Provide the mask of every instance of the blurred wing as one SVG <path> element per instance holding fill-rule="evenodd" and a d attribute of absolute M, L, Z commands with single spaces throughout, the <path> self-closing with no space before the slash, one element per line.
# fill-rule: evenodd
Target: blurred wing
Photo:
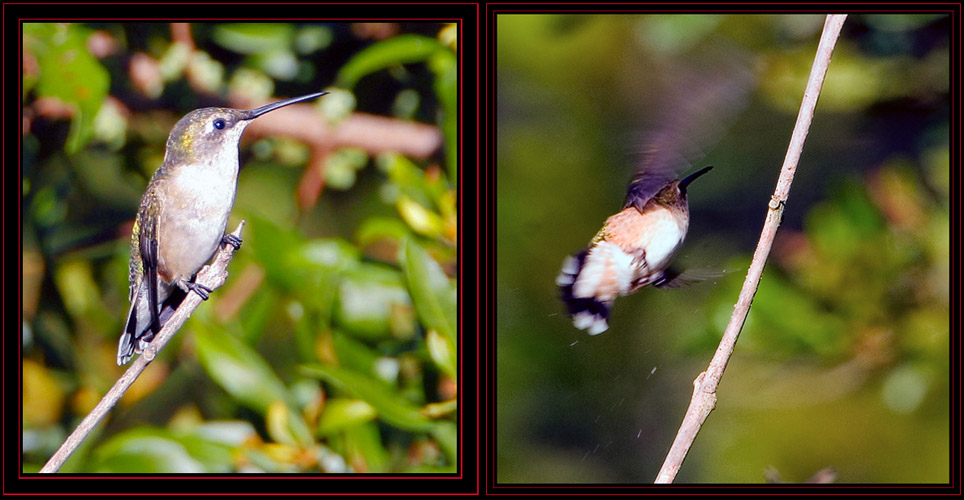
<path fill-rule="evenodd" d="M 652 284 L 656 287 L 662 289 L 673 289 L 686 286 L 703 281 L 723 277 L 726 273 L 723 271 L 717 271 L 705 269 L 688 269 L 682 272 L 675 268 L 671 267 L 664 271 L 660 278 Z"/>
<path fill-rule="evenodd" d="M 660 72 L 666 76 L 661 101 L 651 116 L 650 125 L 640 139 L 636 172 L 630 183 L 623 208 L 634 206 L 639 210 L 668 183 L 678 178 L 681 171 L 691 168 L 691 161 L 703 156 L 705 148 L 712 146 L 721 136 L 723 131 L 737 113 L 744 107 L 753 85 L 754 79 L 748 60 L 733 49 L 718 46 L 695 58 L 701 69 L 697 70 L 692 67 L 673 67 Z"/>

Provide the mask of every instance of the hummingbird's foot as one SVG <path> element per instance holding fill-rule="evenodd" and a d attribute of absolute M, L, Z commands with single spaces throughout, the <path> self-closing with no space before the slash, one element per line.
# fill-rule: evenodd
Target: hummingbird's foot
<path fill-rule="evenodd" d="M 228 244 L 232 246 L 237 250 L 239 250 L 242 242 L 241 238 L 232 234 L 225 234 L 222 239 L 221 244 Z"/>
<path fill-rule="evenodd" d="M 200 296 L 203 300 L 208 301 L 209 295 L 212 291 L 212 289 L 200 284 L 193 282 L 186 282 L 185 286 L 190 290 L 194 292 Z"/>
<path fill-rule="evenodd" d="M 137 345 L 134 352 L 138 353 L 142 353 L 148 347 L 154 336 L 153 334 L 148 335 L 150 336 L 146 335 L 139 339 L 138 338 Z"/>

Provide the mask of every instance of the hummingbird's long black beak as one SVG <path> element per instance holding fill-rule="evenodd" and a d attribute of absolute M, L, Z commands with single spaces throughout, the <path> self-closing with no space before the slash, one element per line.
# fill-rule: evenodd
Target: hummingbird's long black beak
<path fill-rule="evenodd" d="M 330 92 L 325 91 L 320 92 L 267 104 L 258 108 L 246 112 L 242 119 L 247 120 L 251 120 L 269 112 L 288 105 L 313 99 L 329 93 Z"/>
<path fill-rule="evenodd" d="M 685 193 L 687 186 L 694 180 L 700 176 L 706 173 L 714 167 L 711 166 L 707 166 L 691 174 L 680 181 L 678 185 L 679 189 L 681 193 Z"/>

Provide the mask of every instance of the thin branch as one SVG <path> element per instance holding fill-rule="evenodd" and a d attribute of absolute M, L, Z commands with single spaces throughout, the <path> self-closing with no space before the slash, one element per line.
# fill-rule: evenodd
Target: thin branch
<path fill-rule="evenodd" d="M 87 416 L 82 421 L 40 471 L 42 473 L 52 473 L 56 472 L 116 403 L 121 398 L 159 352 L 174 336 L 202 301 L 196 293 L 189 293 L 155 338 Z M 233 256 L 235 249 L 232 245 L 222 245 L 212 263 L 202 268 L 197 275 L 196 282 L 213 290 L 223 286 L 228 275 L 226 268 Z M 243 220 L 233 234 L 240 238 L 244 224 Z"/>
<path fill-rule="evenodd" d="M 814 111 L 834 47 L 847 15 L 828 15 L 814 61 L 801 106 L 776 188 L 769 204 L 769 209 L 761 236 L 736 306 L 716 352 L 707 370 L 699 375 L 694 382 L 694 390 L 691 402 L 674 442 L 656 479 L 655 483 L 672 483 L 684 459 L 703 423 L 716 405 L 716 390 L 746 318 L 749 308 L 758 286 L 761 275 L 779 225 L 792 181 L 812 119 Z"/>

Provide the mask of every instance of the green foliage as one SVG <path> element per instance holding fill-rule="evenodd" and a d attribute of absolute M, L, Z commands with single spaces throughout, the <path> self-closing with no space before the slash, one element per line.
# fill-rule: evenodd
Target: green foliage
<path fill-rule="evenodd" d="M 376 71 L 382 70 L 392 66 L 410 63 L 424 62 L 438 51 L 449 51 L 434 39 L 416 35 L 402 35 L 375 44 L 359 52 L 339 70 L 336 80 L 337 85 L 344 88 L 352 88 L 363 77 Z"/>
<path fill-rule="evenodd" d="M 328 366 L 315 364 L 304 366 L 302 370 L 306 375 L 322 378 L 334 384 L 341 389 L 349 392 L 365 401 L 376 410 L 380 418 L 395 427 L 415 432 L 422 432 L 430 430 L 432 426 L 431 421 L 420 414 L 418 407 L 408 403 L 398 394 L 393 393 L 391 389 L 384 384 L 368 376 L 334 366 Z"/>
<path fill-rule="evenodd" d="M 692 380 L 705 369 L 732 314 L 792 130 L 825 15 L 634 15 L 520 14 L 496 18 L 497 141 L 496 230 L 496 474 L 503 482 L 649 482 L 660 468 L 692 390 Z M 681 482 L 763 482 L 765 468 L 774 466 L 787 481 L 803 481 L 827 466 L 836 468 L 840 482 L 945 482 L 949 465 L 950 323 L 950 116 L 951 55 L 948 16 L 850 15 L 833 55 L 775 243 L 743 329 L 720 386 L 716 408 L 702 428 L 677 480 Z M 639 137 L 682 124 L 666 105 L 687 100 L 687 89 L 661 84 L 679 74 L 714 76 L 705 62 L 730 47 L 756 79 L 747 104 L 710 145 L 689 136 L 666 155 L 703 149 L 689 160 L 693 168 L 714 164 L 713 179 L 689 191 L 690 232 L 674 263 L 681 269 L 724 271 L 724 276 L 676 290 L 645 289 L 615 302 L 608 331 L 592 337 L 573 328 L 553 284 L 565 256 L 580 250 L 619 205 L 640 158 Z"/>
<path fill-rule="evenodd" d="M 428 346 L 434 360 L 451 378 L 456 378 L 457 354 L 457 320 L 456 316 L 457 302 L 456 289 L 435 261 L 419 246 L 408 239 L 401 245 L 399 261 L 402 266 L 416 310 L 422 323 L 428 330 Z M 435 337 L 432 333 L 441 334 L 441 337 Z"/>
<path fill-rule="evenodd" d="M 441 105 L 441 127 L 445 138 L 447 170 L 453 184 L 457 181 L 458 166 L 457 133 L 458 103 L 457 60 L 454 52 L 435 39 L 416 35 L 403 35 L 377 43 L 360 52 L 344 65 L 339 72 L 336 79 L 336 86 L 351 89 L 364 77 L 374 72 L 405 64 L 426 63 L 435 76 L 434 90 Z"/>
<path fill-rule="evenodd" d="M 40 24 L 28 23 L 24 25 L 24 41 L 37 59 L 39 75 L 25 75 L 24 88 L 25 93 L 35 86 L 38 95 L 57 98 L 72 108 L 74 115 L 65 148 L 70 153 L 77 153 L 90 137 L 94 120 L 107 94 L 109 83 L 108 71 L 86 50 L 85 42 L 91 31 L 74 24 L 44 23 Z"/>
<path fill-rule="evenodd" d="M 212 327 L 203 327 L 195 329 L 198 357 L 199 362 L 211 378 L 223 388 L 236 400 L 263 414 L 267 411 L 270 404 L 279 399 L 285 400 L 285 388 L 283 383 L 274 373 L 268 363 L 242 341 L 231 335 Z"/>
<path fill-rule="evenodd" d="M 332 25 L 241 23 L 193 29 L 195 48 L 172 42 L 168 27 L 159 25 L 101 26 L 96 33 L 113 41 L 116 53 L 154 58 L 155 81 L 143 86 L 122 68 L 102 63 L 84 47 L 95 31 L 79 24 L 27 24 L 23 32 L 27 55 L 37 58 L 36 70 L 23 73 L 25 107 L 40 97 L 55 97 L 73 109 L 67 141 L 41 127 L 25 133 L 24 206 L 25 317 L 24 322 L 24 471 L 37 471 L 80 417 L 84 416 L 122 372 L 112 361 L 127 306 L 128 227 L 145 184 L 161 159 L 170 126 L 200 101 L 196 92 L 241 92 L 255 99 L 267 99 L 283 81 L 288 95 L 317 91 L 336 74 L 338 87 L 321 104 L 333 130 L 360 105 L 370 113 L 438 120 L 446 141 L 444 174 L 439 166 L 393 154 L 378 158 L 379 169 L 368 169 L 370 152 L 350 147 L 327 152 L 324 187 L 332 188 L 311 206 L 299 205 L 304 168 L 316 152 L 293 137 L 253 143 L 254 159 L 244 157 L 231 225 L 245 218 L 244 244 L 230 265 L 228 283 L 197 310 L 189 322 L 64 468 L 64 472 L 129 473 L 333 472 L 456 472 L 458 435 L 456 285 L 457 225 L 456 183 L 457 67 L 453 51 L 457 41 L 448 26 L 423 25 L 372 44 Z M 111 87 L 142 92 L 137 108 L 118 97 L 93 134 L 92 124 Z M 401 89 L 385 100 L 358 81 L 364 77 L 396 79 Z M 415 81 L 394 70 L 400 65 L 423 65 L 429 80 Z M 144 96 L 156 103 L 177 102 L 180 109 L 144 111 Z M 341 69 L 320 64 L 335 50 L 330 59 L 348 61 Z"/>

